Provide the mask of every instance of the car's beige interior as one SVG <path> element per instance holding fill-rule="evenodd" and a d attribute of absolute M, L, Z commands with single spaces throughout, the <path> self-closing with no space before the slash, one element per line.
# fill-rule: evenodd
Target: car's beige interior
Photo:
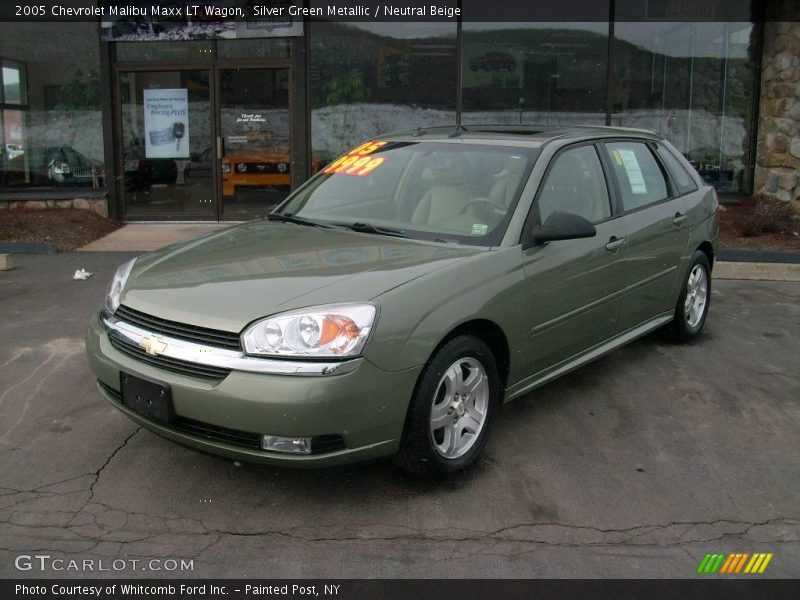
<path fill-rule="evenodd" d="M 515 196 L 525 170 L 525 161 L 520 158 L 511 157 L 507 159 L 502 170 L 494 175 L 494 182 L 488 194 L 489 199 L 507 208 L 509 208 Z"/>
<path fill-rule="evenodd" d="M 525 159 L 503 155 L 485 155 L 480 156 L 482 164 L 472 165 L 465 157 L 450 155 L 445 161 L 434 160 L 426 166 L 426 175 L 436 182 L 424 194 L 411 215 L 411 223 L 440 227 L 451 231 L 472 235 L 486 225 L 488 231 L 502 220 L 514 199 L 525 170 Z"/>
<path fill-rule="evenodd" d="M 406 155 L 399 151 L 366 177 L 339 176 L 328 179 L 307 202 L 304 211 L 310 216 L 336 222 L 365 221 L 388 227 L 438 231 L 467 236 L 482 236 L 490 233 L 506 216 L 514 203 L 529 162 L 525 154 L 511 154 L 507 151 L 446 149 Z"/>
<path fill-rule="evenodd" d="M 605 179 L 599 159 L 593 146 L 583 146 L 565 152 L 557 157 L 545 180 L 538 202 L 541 223 L 544 223 L 549 215 L 557 211 L 575 214 L 585 218 L 594 224 L 610 217 L 611 211 Z"/>
<path fill-rule="evenodd" d="M 474 187 L 465 182 L 469 167 L 464 157 L 452 154 L 447 156 L 433 154 L 425 167 L 425 176 L 434 183 L 424 194 L 414 210 L 411 219 L 411 223 L 426 225 L 433 225 L 461 214 L 469 202 L 477 193 Z"/>

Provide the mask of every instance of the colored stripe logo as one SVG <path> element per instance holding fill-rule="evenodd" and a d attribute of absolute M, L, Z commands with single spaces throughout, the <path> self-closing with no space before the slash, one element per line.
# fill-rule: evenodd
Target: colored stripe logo
<path fill-rule="evenodd" d="M 707 553 L 699 565 L 696 572 L 699 574 L 762 574 L 773 557 L 773 553 Z"/>

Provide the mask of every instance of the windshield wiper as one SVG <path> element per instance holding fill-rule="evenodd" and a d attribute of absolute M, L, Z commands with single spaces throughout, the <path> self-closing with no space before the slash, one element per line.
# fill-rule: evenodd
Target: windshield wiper
<path fill-rule="evenodd" d="M 311 226 L 330 229 L 332 226 L 298 217 L 288 213 L 269 213 L 266 218 L 271 221 L 284 222 L 307 226 Z"/>
<path fill-rule="evenodd" d="M 407 236 L 404 231 L 395 229 L 380 227 L 364 222 L 356 222 L 350 225 L 345 226 L 353 231 L 363 233 L 378 234 L 382 235 L 407 238 Z"/>

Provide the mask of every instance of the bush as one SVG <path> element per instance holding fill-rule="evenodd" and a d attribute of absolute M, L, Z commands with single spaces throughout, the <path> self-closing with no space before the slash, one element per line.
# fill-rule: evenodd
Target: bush
<path fill-rule="evenodd" d="M 752 237 L 765 234 L 778 233 L 791 230 L 791 219 L 792 213 L 790 203 L 782 201 L 768 195 L 759 195 L 748 199 L 740 204 L 737 208 L 738 223 L 741 235 L 745 237 Z"/>

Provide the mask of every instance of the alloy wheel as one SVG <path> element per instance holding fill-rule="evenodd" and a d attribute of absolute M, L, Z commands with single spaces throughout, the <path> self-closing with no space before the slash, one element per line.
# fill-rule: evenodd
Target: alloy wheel
<path fill-rule="evenodd" d="M 696 263 L 691 271 L 687 283 L 687 290 L 684 305 L 684 314 L 689 327 L 694 328 L 699 324 L 702 319 L 707 301 L 708 295 L 708 281 L 706 272 L 702 265 Z"/>
<path fill-rule="evenodd" d="M 466 454 L 478 439 L 485 424 L 489 406 L 489 380 L 483 365 L 476 359 L 469 357 L 457 359 L 446 371 L 439 382 L 432 404 L 430 418 L 430 435 L 435 449 L 445 459 L 456 459 Z"/>

